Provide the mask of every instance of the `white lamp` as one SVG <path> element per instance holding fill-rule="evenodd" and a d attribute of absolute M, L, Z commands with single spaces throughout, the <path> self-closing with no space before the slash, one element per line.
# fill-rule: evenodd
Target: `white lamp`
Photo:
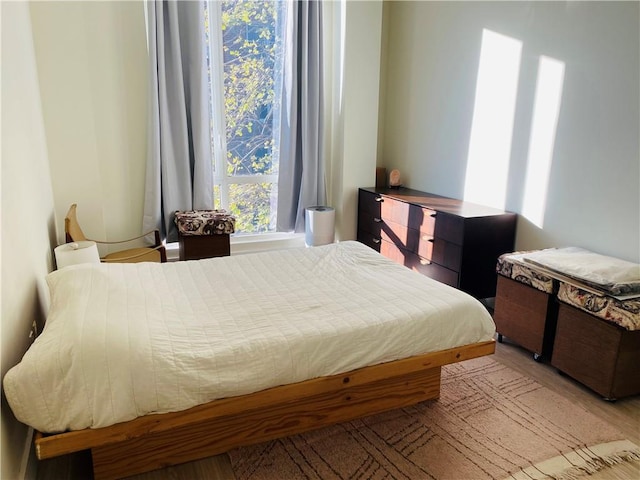
<path fill-rule="evenodd" d="M 73 265 L 85 263 L 100 263 L 100 259 L 96 243 L 92 241 L 78 241 L 57 246 L 54 250 L 58 270 L 59 269 Z"/>

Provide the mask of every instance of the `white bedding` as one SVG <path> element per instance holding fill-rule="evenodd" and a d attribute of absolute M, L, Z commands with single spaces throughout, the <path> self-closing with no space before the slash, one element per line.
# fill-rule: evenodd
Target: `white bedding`
<path fill-rule="evenodd" d="M 614 295 L 629 293 L 640 293 L 640 264 L 630 262 L 620 259 L 595 253 L 578 247 L 566 247 L 562 248 L 551 248 L 527 253 L 522 255 L 524 261 L 574 279 Z"/>
<path fill-rule="evenodd" d="M 45 329 L 18 364 L 4 378 L 5 394 L 17 418 L 44 433 L 102 427 L 152 413 L 178 411 L 219 398 L 234 396 L 419 354 L 492 339 L 495 327 L 489 314 L 479 302 L 468 295 L 394 263 L 356 241 L 331 245 L 187 262 L 79 265 L 49 274 L 51 305 Z"/>

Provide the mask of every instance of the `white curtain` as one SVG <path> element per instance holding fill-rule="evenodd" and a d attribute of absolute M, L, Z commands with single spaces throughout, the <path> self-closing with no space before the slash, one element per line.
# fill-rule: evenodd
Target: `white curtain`
<path fill-rule="evenodd" d="M 147 167 L 143 225 L 144 231 L 158 228 L 169 242 L 177 240 L 177 232 L 173 219 L 175 210 L 213 209 L 213 167 L 211 151 L 207 46 L 205 36 L 204 5 L 203 1 L 161 1 L 147 0 L 147 26 L 150 69 Z"/>
<path fill-rule="evenodd" d="M 290 2 L 285 16 L 284 53 L 284 73 L 281 79 L 276 80 L 276 96 L 281 95 L 281 105 L 274 118 L 275 143 L 279 153 L 277 231 L 304 231 L 304 211 L 306 207 L 326 204 L 323 110 L 323 97 L 322 6 L 320 1 L 303 0 Z"/>

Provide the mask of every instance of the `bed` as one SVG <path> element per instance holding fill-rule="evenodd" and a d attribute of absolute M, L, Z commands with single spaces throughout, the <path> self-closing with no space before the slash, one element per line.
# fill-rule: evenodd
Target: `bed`
<path fill-rule="evenodd" d="M 3 381 L 6 397 L 17 418 L 36 429 L 36 452 L 40 460 L 91 448 L 95 478 L 117 478 L 221 453 L 235 447 L 271 439 L 439 397 L 440 366 L 493 353 L 495 325 L 485 307 L 470 296 L 398 265 L 356 241 L 323 246 L 194 261 L 167 263 L 77 265 L 49 274 L 51 305 L 44 330 L 19 363 L 6 374 Z"/>

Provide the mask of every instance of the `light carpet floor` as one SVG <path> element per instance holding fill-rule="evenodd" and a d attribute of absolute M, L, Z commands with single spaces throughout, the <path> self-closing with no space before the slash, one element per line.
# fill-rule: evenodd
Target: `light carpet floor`
<path fill-rule="evenodd" d="M 573 479 L 621 462 L 635 462 L 640 473 L 640 448 L 624 439 L 621 433 L 592 414 L 527 377 L 487 357 L 444 367 L 440 399 L 270 442 L 234 450 L 229 453 L 236 480 L 353 479 L 410 479 L 458 480 L 503 479 L 510 478 L 527 480 L 544 478 Z"/>

